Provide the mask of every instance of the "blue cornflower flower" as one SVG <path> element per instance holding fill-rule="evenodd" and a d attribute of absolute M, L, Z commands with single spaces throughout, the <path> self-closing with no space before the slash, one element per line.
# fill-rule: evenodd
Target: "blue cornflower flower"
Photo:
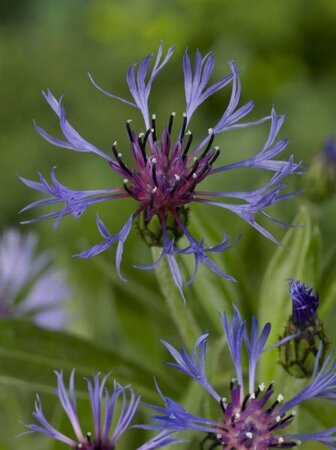
<path fill-rule="evenodd" d="M 21 179 L 29 187 L 47 195 L 45 199 L 36 201 L 25 207 L 24 211 L 40 206 L 62 204 L 61 209 L 24 222 L 27 223 L 50 218 L 56 219 L 55 228 L 65 215 L 72 215 L 76 220 L 92 203 L 128 198 L 133 199 L 137 205 L 135 210 L 117 233 L 110 233 L 99 216 L 96 224 L 104 241 L 77 255 L 82 258 L 90 258 L 117 244 L 116 269 L 122 279 L 121 263 L 124 244 L 135 220 L 145 241 L 150 245 L 163 247 L 162 257 L 167 257 L 175 281 L 181 292 L 183 281 L 175 257 L 180 254 L 194 254 L 196 272 L 200 263 L 204 263 L 219 276 L 233 280 L 231 276 L 224 274 L 206 254 L 210 252 L 221 252 L 230 248 L 227 234 L 220 243 L 212 247 L 204 246 L 204 239 L 198 241 L 187 228 L 188 216 L 188 205 L 192 202 L 204 203 L 229 210 L 238 215 L 270 240 L 279 243 L 268 231 L 257 222 L 257 215 L 261 215 L 274 222 L 283 224 L 264 211 L 268 206 L 291 197 L 296 193 L 283 194 L 286 184 L 283 180 L 288 175 L 299 172 L 300 164 L 295 163 L 291 155 L 288 161 L 273 159 L 287 147 L 287 139 L 275 140 L 285 119 L 273 109 L 270 115 L 255 121 L 243 122 L 244 118 L 253 110 L 252 100 L 239 107 L 241 84 L 235 63 L 230 60 L 229 65 L 231 73 L 218 81 L 209 85 L 215 62 L 212 52 L 204 56 L 197 50 L 193 68 L 187 50 L 183 57 L 184 85 L 186 104 L 181 126 L 174 139 L 173 127 L 176 114 L 172 112 L 162 132 L 157 129 L 156 115 L 150 113 L 148 101 L 153 82 L 174 53 L 172 46 L 164 57 L 161 44 L 151 71 L 150 66 L 154 54 L 147 55 L 136 69 L 133 65 L 127 72 L 127 82 L 133 101 L 126 100 L 104 90 L 89 76 L 94 85 L 105 94 L 139 110 L 144 119 L 144 128 L 138 135 L 131 127 L 131 120 L 127 120 L 126 127 L 134 166 L 128 166 L 116 143 L 112 143 L 112 156 L 82 138 L 68 121 L 62 99 L 57 100 L 49 90 L 43 95 L 59 120 L 64 139 L 55 138 L 35 123 L 36 130 L 51 144 L 79 152 L 92 153 L 104 159 L 112 170 L 121 176 L 123 183 L 121 188 L 80 191 L 73 190 L 60 183 L 52 170 L 50 183 L 40 174 L 40 182 Z M 229 130 L 261 124 L 270 120 L 270 129 L 265 144 L 253 157 L 235 163 L 215 165 L 220 154 L 219 146 L 213 146 L 216 135 Z M 273 176 L 264 186 L 252 191 L 215 192 L 200 190 L 199 185 L 205 178 L 223 172 L 241 168 L 253 168 L 274 172 Z M 205 100 L 228 85 L 231 85 L 231 94 L 227 108 L 217 123 L 193 146 L 193 134 L 188 128 L 193 114 Z M 187 247 L 181 248 L 175 244 L 182 235 L 189 241 Z"/>
<path fill-rule="evenodd" d="M 39 396 L 37 394 L 33 415 L 38 423 L 24 425 L 32 431 L 43 434 L 63 443 L 74 450 L 115 450 L 117 442 L 123 433 L 128 429 L 139 406 L 140 398 L 129 385 L 124 387 L 115 381 L 112 392 L 107 388 L 106 384 L 109 374 L 100 381 L 99 374 L 93 377 L 93 381 L 86 379 L 90 400 L 93 418 L 93 432 L 83 433 L 77 413 L 75 386 L 74 380 L 75 372 L 73 369 L 70 376 L 68 391 L 64 383 L 62 371 L 56 372 L 57 380 L 57 395 L 63 409 L 70 421 L 75 435 L 73 438 L 66 436 L 51 425 L 45 417 Z M 170 432 L 161 432 L 136 450 L 152 450 L 164 447 L 172 443 L 181 442 L 181 440 L 172 438 Z M 121 400 L 121 408 L 116 413 L 116 406 Z"/>
<path fill-rule="evenodd" d="M 69 319 L 63 303 L 70 298 L 71 290 L 65 281 L 63 273 L 51 265 L 51 255 L 46 252 L 36 255 L 37 236 L 33 233 L 21 234 L 13 228 L 4 232 L 0 240 L 0 318 L 30 316 L 36 324 L 49 328 L 62 328 Z"/>
<path fill-rule="evenodd" d="M 320 347 L 311 379 L 303 389 L 286 402 L 280 393 L 274 399 L 275 389 L 275 382 L 271 381 L 268 386 L 262 382 L 256 382 L 256 369 L 258 361 L 265 349 L 265 345 L 272 327 L 268 322 L 261 330 L 258 320 L 253 316 L 250 333 L 246 328 L 246 323 L 242 318 L 237 307 L 231 322 L 225 313 L 220 316 L 229 349 L 235 369 L 235 377 L 229 382 L 230 398 L 223 398 L 210 383 L 205 372 L 205 361 L 208 332 L 196 340 L 191 356 L 184 347 L 180 352 L 164 340 L 162 342 L 176 362 L 167 364 L 190 377 L 198 383 L 218 402 L 220 419 L 216 420 L 192 414 L 175 401 L 165 395 L 157 388 L 165 406 L 148 405 L 157 413 L 152 416 L 153 425 L 140 425 L 140 427 L 174 432 L 190 430 L 199 431 L 208 433 L 205 440 L 210 439 L 213 443 L 212 448 L 217 447 L 240 450 L 250 449 L 265 450 L 275 448 L 292 448 L 298 446 L 304 440 L 318 441 L 332 449 L 336 449 L 336 427 L 315 433 L 285 433 L 284 429 L 292 422 L 295 416 L 294 408 L 304 402 L 316 398 L 325 398 L 336 402 L 336 361 L 330 352 L 320 369 L 319 364 L 322 346 Z M 248 360 L 248 381 L 244 383 L 242 360 L 243 351 L 246 351 Z M 288 336 L 285 340 L 292 339 Z"/>

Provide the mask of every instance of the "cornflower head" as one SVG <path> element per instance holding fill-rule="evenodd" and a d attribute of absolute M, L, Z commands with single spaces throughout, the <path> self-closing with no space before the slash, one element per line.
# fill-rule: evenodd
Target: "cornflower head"
<path fill-rule="evenodd" d="M 289 281 L 289 293 L 292 303 L 292 314 L 289 318 L 285 328 L 284 337 L 292 335 L 293 339 L 288 340 L 279 347 L 281 363 L 288 373 L 298 378 L 309 377 L 313 373 L 316 357 L 319 350 L 320 344 L 323 344 L 320 357 L 320 367 L 326 356 L 329 344 L 329 340 L 324 330 L 323 324 L 319 318 L 317 312 L 319 305 L 319 295 L 314 292 L 312 288 L 298 280 L 293 279 Z"/>
<path fill-rule="evenodd" d="M 127 73 L 127 82 L 133 101 L 122 98 L 99 87 L 90 74 L 91 81 L 103 93 L 139 110 L 144 120 L 144 128 L 138 133 L 132 127 L 131 119 L 126 122 L 126 130 L 133 159 L 132 165 L 127 164 L 122 149 L 113 141 L 111 153 L 107 153 L 85 140 L 72 126 L 68 120 L 63 104 L 63 97 L 57 99 L 49 90 L 43 94 L 45 99 L 59 120 L 64 139 L 55 138 L 36 124 L 36 129 L 44 139 L 54 145 L 79 152 L 92 153 L 104 159 L 110 169 L 121 177 L 121 186 L 113 189 L 85 190 L 74 190 L 64 186 L 56 177 L 54 168 L 51 173 L 51 183 L 40 174 L 39 181 L 21 180 L 29 187 L 48 196 L 44 199 L 34 202 L 25 207 L 23 212 L 39 206 L 62 204 L 60 209 L 22 223 L 27 223 L 45 219 L 55 219 L 55 228 L 64 216 L 71 215 L 78 219 L 90 205 L 99 202 L 131 198 L 137 207 L 117 233 L 111 234 L 101 218 L 97 216 L 97 226 L 103 240 L 91 248 L 76 255 L 82 258 L 90 258 L 117 244 L 116 269 L 122 280 L 121 263 L 124 245 L 135 221 L 147 245 L 162 247 L 161 257 L 154 264 L 147 266 L 134 266 L 140 269 L 151 269 L 157 266 L 163 257 L 167 257 L 174 280 L 182 294 L 183 280 L 176 259 L 176 255 L 193 255 L 195 262 L 195 275 L 201 262 L 221 277 L 234 280 L 231 276 L 221 271 L 210 258 L 211 253 L 221 252 L 231 247 L 227 233 L 222 241 L 214 246 L 206 246 L 203 239 L 198 240 L 188 229 L 189 204 L 193 202 L 215 206 L 231 211 L 247 222 L 267 238 L 278 243 L 271 233 L 258 223 L 257 216 L 262 216 L 274 222 L 283 224 L 264 211 L 267 207 L 290 197 L 296 193 L 282 193 L 286 186 L 284 178 L 299 171 L 300 164 L 295 163 L 292 156 L 286 161 L 273 159 L 287 147 L 287 139 L 276 140 L 285 118 L 273 109 L 269 116 L 253 121 L 242 121 L 252 110 L 255 104 L 251 101 L 239 107 L 241 84 L 235 62 L 229 61 L 230 74 L 213 83 L 209 83 L 215 64 L 214 56 L 210 53 L 204 56 L 197 50 L 193 68 L 188 52 L 184 52 L 183 61 L 184 85 L 186 105 L 179 127 L 176 131 L 176 112 L 171 113 L 163 130 L 158 130 L 156 114 L 150 112 L 148 102 L 153 82 L 172 56 L 174 49 L 170 47 L 164 57 L 161 43 L 151 70 L 152 53 L 145 57 L 138 66 L 131 66 Z M 263 147 L 252 157 L 230 164 L 219 163 L 220 148 L 214 144 L 216 136 L 226 131 L 258 125 L 266 122 L 270 123 L 269 133 Z M 273 173 L 267 183 L 257 189 L 248 191 L 206 191 L 199 187 L 205 179 L 230 170 L 236 170 L 241 168 L 260 169 Z M 190 120 L 197 109 L 205 100 L 227 86 L 231 86 L 231 95 L 226 109 L 218 121 L 201 137 L 197 136 L 196 144 L 193 132 L 189 128 Z M 178 247 L 177 242 L 184 235 L 188 243 L 184 248 Z"/>
<path fill-rule="evenodd" d="M 115 382 L 111 392 L 106 385 L 109 374 L 100 381 L 99 374 L 90 379 L 86 379 L 93 417 L 93 431 L 83 432 L 78 418 L 74 378 L 75 374 L 74 369 L 70 376 L 68 390 L 64 383 L 62 371 L 56 372 L 57 382 L 57 394 L 59 401 L 73 428 L 74 437 L 68 437 L 53 427 L 45 417 L 40 399 L 37 394 L 33 416 L 37 423 L 25 424 L 31 431 L 43 434 L 63 443 L 69 448 L 76 450 L 114 450 L 120 437 L 128 429 L 139 406 L 140 398 L 129 385 L 124 387 Z M 136 450 L 153 450 L 182 440 L 172 438 L 169 432 L 162 432 L 141 446 Z M 120 402 L 122 407 L 117 409 Z"/>
<path fill-rule="evenodd" d="M 300 445 L 302 441 L 309 440 L 321 443 L 332 449 L 336 449 L 336 427 L 314 433 L 302 433 L 292 434 L 285 431 L 294 419 L 296 414 L 294 408 L 304 402 L 316 398 L 324 398 L 336 401 L 336 361 L 330 353 L 319 370 L 321 352 L 321 345 L 317 356 L 314 371 L 311 378 L 303 389 L 285 402 L 282 393 L 276 393 L 275 381 L 263 382 L 256 380 L 256 370 L 258 362 L 265 349 L 265 345 L 271 330 L 270 322 L 260 329 L 258 320 L 253 316 L 249 333 L 246 327 L 246 321 L 242 319 L 239 311 L 236 307 L 231 321 L 225 313 L 220 316 L 229 350 L 231 355 L 235 371 L 234 377 L 229 382 L 229 397 L 222 397 L 208 380 L 205 369 L 206 346 L 208 337 L 208 332 L 197 339 L 191 355 L 184 347 L 180 352 L 167 342 L 162 341 L 175 361 L 167 364 L 190 377 L 204 388 L 218 404 L 218 420 L 192 414 L 181 405 L 163 394 L 157 387 L 165 406 L 147 405 L 156 412 L 152 417 L 153 425 L 142 425 L 143 428 L 155 429 L 176 432 L 191 430 L 207 433 L 201 445 L 202 449 L 207 440 L 211 441 L 211 448 L 217 447 L 230 450 L 263 450 L 275 448 L 293 448 Z M 244 350 L 247 354 L 248 364 L 247 381 L 243 373 L 242 356 Z"/>
<path fill-rule="evenodd" d="M 27 316 L 39 325 L 49 328 L 61 328 L 67 323 L 67 314 L 63 303 L 71 296 L 70 287 L 66 284 L 64 274 L 53 266 L 51 255 L 46 252 L 36 255 L 37 237 L 34 233 L 21 234 L 13 228 L 4 232 L 0 239 L 0 318 L 18 317 Z"/>

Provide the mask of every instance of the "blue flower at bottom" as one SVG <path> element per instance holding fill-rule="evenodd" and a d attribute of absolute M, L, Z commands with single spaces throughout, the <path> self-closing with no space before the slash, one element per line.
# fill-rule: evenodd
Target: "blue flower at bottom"
<path fill-rule="evenodd" d="M 81 429 L 77 412 L 77 406 L 74 381 L 75 373 L 73 369 L 70 378 L 68 391 L 65 386 L 62 372 L 55 372 L 57 377 L 57 393 L 61 406 L 69 419 L 74 432 L 75 437 L 68 437 L 53 427 L 45 417 L 39 396 L 36 397 L 35 408 L 33 415 L 37 423 L 25 425 L 33 432 L 38 432 L 63 443 L 74 450 L 114 450 L 117 442 L 123 433 L 128 429 L 140 403 L 140 396 L 136 395 L 132 388 L 128 386 L 124 387 L 115 382 L 112 392 L 107 389 L 106 382 L 109 374 L 100 381 L 97 374 L 92 380 L 86 379 L 87 383 L 93 418 L 94 430 L 84 433 Z M 181 440 L 172 438 L 170 432 L 161 432 L 144 444 L 137 448 L 137 450 L 153 450 L 164 447 L 172 443 L 181 442 Z M 121 401 L 121 407 L 116 414 L 116 406 Z"/>
<path fill-rule="evenodd" d="M 176 362 L 166 363 L 195 380 L 218 402 L 219 420 L 194 415 L 172 399 L 164 395 L 156 386 L 165 406 L 148 405 L 157 413 L 152 416 L 153 425 L 141 425 L 142 428 L 173 432 L 191 430 L 209 433 L 204 440 L 211 439 L 213 448 L 218 447 L 233 450 L 264 450 L 276 448 L 294 448 L 306 440 L 319 442 L 332 449 L 336 449 L 336 427 L 313 433 L 301 433 L 291 434 L 284 431 L 287 426 L 291 424 L 295 417 L 295 407 L 306 401 L 316 398 L 325 398 L 336 402 L 336 361 L 330 353 L 320 369 L 319 364 L 322 346 L 317 356 L 314 373 L 306 386 L 290 399 L 285 402 L 282 393 L 276 393 L 274 380 L 268 383 L 256 382 L 256 369 L 258 361 L 265 349 L 265 345 L 272 326 L 268 322 L 260 331 L 258 320 L 253 316 L 250 333 L 246 328 L 246 323 L 242 318 L 237 307 L 231 322 L 226 314 L 220 315 L 225 335 L 235 369 L 235 377 L 229 381 L 230 398 L 223 398 L 208 381 L 205 371 L 206 346 L 208 334 L 201 335 L 196 341 L 191 356 L 184 347 L 180 352 L 167 342 L 162 342 Z M 242 351 L 246 351 L 248 358 L 248 374 L 247 381 L 244 380 L 242 365 Z"/>

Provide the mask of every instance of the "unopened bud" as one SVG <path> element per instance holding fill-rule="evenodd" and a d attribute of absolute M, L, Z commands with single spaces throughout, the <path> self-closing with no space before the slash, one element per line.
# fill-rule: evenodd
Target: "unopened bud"
<path fill-rule="evenodd" d="M 319 361 L 319 366 L 321 367 L 325 358 L 327 349 L 329 345 L 329 341 L 324 330 L 323 323 L 318 319 L 317 311 L 319 304 L 319 299 L 318 294 L 314 293 L 313 289 L 297 280 L 290 280 L 289 285 L 289 291 L 292 301 L 292 314 L 288 321 L 282 339 L 294 335 L 294 337 L 283 344 L 279 347 L 280 355 L 280 362 L 287 372 L 297 378 L 311 377 L 314 369 L 316 356 L 322 343 L 322 350 Z"/>

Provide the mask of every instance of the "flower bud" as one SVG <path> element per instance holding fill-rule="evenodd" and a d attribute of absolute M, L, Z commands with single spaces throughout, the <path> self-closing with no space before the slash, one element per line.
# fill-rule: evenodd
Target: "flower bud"
<path fill-rule="evenodd" d="M 289 285 L 289 293 L 292 300 L 292 314 L 289 319 L 285 328 L 283 338 L 294 335 L 294 338 L 286 342 L 279 347 L 280 355 L 280 362 L 287 372 L 297 378 L 302 378 L 309 377 L 313 373 L 316 356 L 320 345 L 322 344 L 322 350 L 319 364 L 322 365 L 329 345 L 329 341 L 324 330 L 323 323 L 318 319 L 317 311 L 319 304 L 319 296 L 313 289 L 297 280 L 290 280 Z"/>

